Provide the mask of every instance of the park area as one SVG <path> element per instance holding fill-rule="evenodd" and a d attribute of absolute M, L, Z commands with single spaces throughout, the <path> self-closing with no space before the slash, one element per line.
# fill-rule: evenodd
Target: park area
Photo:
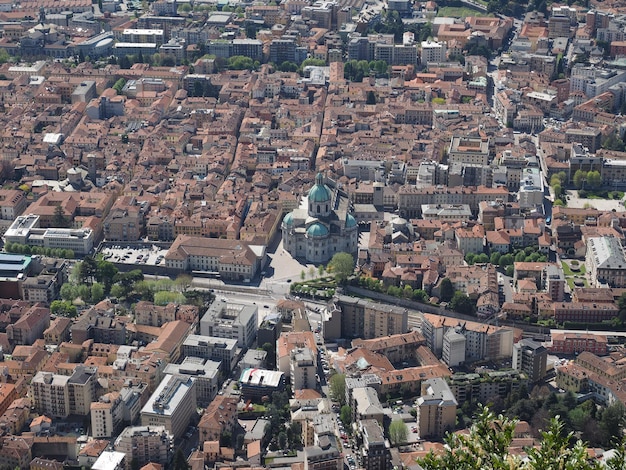
<path fill-rule="evenodd" d="M 585 265 L 577 260 L 562 260 L 561 264 L 564 272 L 566 281 L 571 291 L 572 290 L 577 287 L 589 287 L 588 281 L 586 277 L 586 270 Z"/>

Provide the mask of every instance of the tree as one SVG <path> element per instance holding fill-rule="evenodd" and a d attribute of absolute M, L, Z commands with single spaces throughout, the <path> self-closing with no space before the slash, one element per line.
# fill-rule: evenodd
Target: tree
<path fill-rule="evenodd" d="M 572 433 L 566 434 L 560 417 L 551 418 L 547 431 L 542 432 L 541 444 L 537 447 L 527 449 L 528 459 L 524 461 L 516 455 L 509 454 L 508 450 L 513 438 L 513 432 L 518 421 L 501 415 L 497 416 L 487 408 L 481 406 L 477 417 L 470 429 L 469 435 L 455 434 L 448 434 L 445 439 L 446 444 L 441 455 L 436 455 L 432 452 L 417 462 L 426 470 L 439 470 L 450 469 L 473 470 L 485 469 L 500 470 L 550 470 L 554 469 L 589 470 L 599 468 L 592 462 L 588 461 L 587 449 L 580 439 L 571 447 Z"/>
<path fill-rule="evenodd" d="M 594 190 L 600 188 L 602 184 L 602 179 L 600 173 L 597 171 L 593 170 L 588 172 L 586 178 L 586 182 L 590 189 Z"/>
<path fill-rule="evenodd" d="M 369 105 L 374 105 L 377 103 L 377 99 L 375 94 L 374 91 L 370 90 L 367 93 L 366 104 Z"/>
<path fill-rule="evenodd" d="M 605 444 L 609 444 L 622 435 L 622 431 L 626 417 L 626 408 L 621 402 L 617 401 L 617 402 L 609 406 L 603 410 L 600 416 L 599 425 L 601 431 L 603 435 L 602 437 Z"/>
<path fill-rule="evenodd" d="M 178 447 L 174 456 L 172 464 L 172 470 L 189 470 L 190 467 L 185 458 L 182 448 Z"/>
<path fill-rule="evenodd" d="M 501 254 L 500 252 L 495 251 L 491 254 L 490 259 L 490 263 L 497 266 L 498 265 L 500 264 Z"/>
<path fill-rule="evenodd" d="M 118 95 L 122 95 L 122 91 L 126 83 L 126 80 L 123 78 L 121 78 L 116 81 L 112 88 L 116 91 Z"/>
<path fill-rule="evenodd" d="M 100 259 L 97 263 L 96 276 L 96 280 L 104 285 L 104 290 L 107 296 L 110 291 L 113 281 L 114 277 L 118 274 L 119 270 L 114 264 Z"/>
<path fill-rule="evenodd" d="M 352 422 L 352 411 L 351 407 L 347 405 L 343 405 L 341 408 L 340 413 L 340 418 L 345 427 L 348 428 Z"/>
<path fill-rule="evenodd" d="M 126 290 L 119 284 L 113 284 L 110 290 L 110 296 L 114 298 L 120 299 L 125 298 L 126 294 Z"/>
<path fill-rule="evenodd" d="M 54 315 L 59 315 L 68 317 L 72 318 L 77 315 L 77 309 L 70 301 L 56 300 L 51 303 L 50 308 L 50 312 Z"/>
<path fill-rule="evenodd" d="M 193 280 L 192 276 L 185 274 L 181 274 L 176 277 L 176 278 L 174 282 L 174 285 L 178 291 L 183 293 L 187 291 L 192 284 Z"/>
<path fill-rule="evenodd" d="M 354 259 L 352 255 L 348 253 L 342 252 L 334 255 L 329 263 L 330 268 L 331 267 L 336 279 L 340 283 L 345 282 L 348 277 L 353 274 L 354 270 Z"/>
<path fill-rule="evenodd" d="M 331 376 L 329 382 L 331 395 L 333 399 L 343 405 L 345 404 L 345 374 L 335 374 Z"/>
<path fill-rule="evenodd" d="M 428 299 L 428 293 L 425 291 L 421 289 L 415 289 L 414 291 L 413 289 L 413 294 L 412 299 L 415 301 L 422 302 L 426 302 Z"/>
<path fill-rule="evenodd" d="M 602 144 L 602 146 L 604 149 L 616 151 L 620 151 L 622 152 L 626 150 L 624 141 L 614 132 L 606 138 Z"/>
<path fill-rule="evenodd" d="M 583 186 L 584 181 L 586 178 L 587 174 L 586 172 L 579 169 L 575 173 L 573 178 L 573 182 L 575 186 L 577 189 L 581 189 Z"/>
<path fill-rule="evenodd" d="M 78 265 L 78 284 L 84 284 L 91 285 L 94 281 L 96 279 L 97 269 L 98 268 L 97 263 L 92 256 L 85 256 L 84 260 Z"/>
<path fill-rule="evenodd" d="M 460 291 L 456 291 L 453 296 L 450 302 L 450 308 L 455 311 L 463 314 L 470 315 L 475 313 L 475 306 L 471 299 L 467 295 Z"/>
<path fill-rule="evenodd" d="M 454 294 L 454 288 L 450 279 L 446 277 L 441 281 L 440 286 L 440 300 L 443 302 L 449 302 L 452 298 Z"/>
<path fill-rule="evenodd" d="M 62 299 L 67 301 L 71 301 L 75 299 L 77 296 L 77 291 L 76 286 L 68 282 L 67 282 L 62 285 L 62 286 L 60 290 L 60 294 Z"/>
<path fill-rule="evenodd" d="M 91 300 L 94 304 L 99 302 L 105 298 L 105 290 L 103 285 L 99 283 L 94 283 L 91 287 L 90 294 Z"/>
<path fill-rule="evenodd" d="M 389 429 L 389 437 L 392 445 L 396 446 L 407 442 L 408 429 L 405 423 L 401 420 L 395 420 L 390 424 Z"/>
<path fill-rule="evenodd" d="M 64 208 L 60 205 L 59 205 L 55 207 L 53 222 L 54 226 L 58 228 L 66 228 L 69 226 L 68 221 L 65 216 Z"/>
<path fill-rule="evenodd" d="M 287 444 L 288 440 L 287 435 L 284 431 L 281 431 L 278 435 L 277 437 L 278 443 L 279 448 L 282 450 L 286 450 L 287 448 Z"/>

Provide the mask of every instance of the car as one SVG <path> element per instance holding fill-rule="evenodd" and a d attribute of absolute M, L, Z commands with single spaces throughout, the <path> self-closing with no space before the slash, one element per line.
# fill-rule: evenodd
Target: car
<path fill-rule="evenodd" d="M 290 283 L 293 281 L 291 279 L 286 279 L 288 280 L 285 282 Z"/>
<path fill-rule="evenodd" d="M 266 309 L 270 308 L 269 305 L 263 305 L 263 308 L 267 308 Z"/>

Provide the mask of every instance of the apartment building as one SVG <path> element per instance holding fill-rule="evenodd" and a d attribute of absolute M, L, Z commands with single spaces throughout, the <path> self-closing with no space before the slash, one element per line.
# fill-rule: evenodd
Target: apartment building
<path fill-rule="evenodd" d="M 58 298 L 61 287 L 66 280 L 66 261 L 55 261 L 44 267 L 40 274 L 34 277 L 27 277 L 21 284 L 22 295 L 23 299 L 33 302 L 41 302 L 48 305 L 54 300 Z"/>
<path fill-rule="evenodd" d="M 186 337 L 182 345 L 182 357 L 194 357 L 221 362 L 224 369 L 230 371 L 234 367 L 237 357 L 238 352 L 237 341 L 233 339 L 191 334 Z"/>
<path fill-rule="evenodd" d="M 220 436 L 225 433 L 232 433 L 237 423 L 237 404 L 240 399 L 221 395 L 216 397 L 206 409 L 203 414 L 198 426 L 201 442 L 219 440 Z"/>
<path fill-rule="evenodd" d="M 17 320 L 6 326 L 6 334 L 10 343 L 14 345 L 32 345 L 38 339 L 42 337 L 44 332 L 50 325 L 50 309 L 37 304 L 24 312 Z"/>
<path fill-rule="evenodd" d="M 392 468 L 390 453 L 390 444 L 385 438 L 382 427 L 377 420 L 369 419 L 363 419 L 358 424 L 363 440 L 363 468 L 366 470 L 388 470 Z"/>
<path fill-rule="evenodd" d="M 435 378 L 426 380 L 422 383 L 421 396 L 416 400 L 418 430 L 421 438 L 430 437 L 442 438 L 446 432 L 453 430 L 456 422 L 456 416 L 457 402 L 448 385 L 443 378 Z"/>
<path fill-rule="evenodd" d="M 317 357 L 310 348 L 298 348 L 291 351 L 290 368 L 291 386 L 292 390 L 313 389 L 317 389 L 317 381 L 316 377 L 317 365 Z"/>
<path fill-rule="evenodd" d="M 352 341 L 352 348 L 361 348 L 384 355 L 391 363 L 399 363 L 410 360 L 415 359 L 417 347 L 425 344 L 425 339 L 419 331 L 412 331 L 411 332 L 381 337 L 365 340 L 359 338 Z"/>
<path fill-rule="evenodd" d="M 441 357 L 443 352 L 443 339 L 446 332 L 451 328 L 462 327 L 458 331 L 466 337 L 466 360 L 480 360 L 499 357 L 512 357 L 513 351 L 514 329 L 506 327 L 498 327 L 475 322 L 459 322 L 459 320 L 432 314 L 424 314 L 422 333 L 426 340 L 426 345 L 437 357 Z"/>
<path fill-rule="evenodd" d="M 163 465 L 167 465 L 170 448 L 173 444 L 174 438 L 170 432 L 168 432 L 164 426 L 129 426 L 124 429 L 117 438 L 114 443 L 114 449 L 125 454 L 127 458 L 126 470 L 131 470 L 131 462 L 136 462 L 137 466 L 141 467 L 151 462 Z"/>
<path fill-rule="evenodd" d="M 90 406 L 91 425 L 92 431 L 91 435 L 96 438 L 110 438 L 118 433 L 123 421 L 124 411 L 123 401 L 119 392 L 111 392 L 100 397 L 97 402 L 92 402 Z"/>
<path fill-rule="evenodd" d="M 71 376 L 55 374 L 48 372 L 38 372 L 32 380 L 30 388 L 34 408 L 41 414 L 54 418 L 65 418 L 71 414 L 86 415 L 90 413 L 90 405 L 95 399 L 96 368 L 86 367 L 78 365 Z"/>
<path fill-rule="evenodd" d="M 318 351 L 314 334 L 311 330 L 299 332 L 283 332 L 276 342 L 276 361 L 277 369 L 284 374 L 289 380 L 291 372 L 291 361 L 292 351 L 299 349 L 308 349 L 314 357 L 317 357 Z"/>
<path fill-rule="evenodd" d="M 182 436 L 197 408 L 195 378 L 176 375 L 166 375 L 140 412 L 142 426 L 162 426 L 177 439 Z"/>
<path fill-rule="evenodd" d="M 536 383 L 545 377 L 548 352 L 544 346 L 530 339 L 523 339 L 514 345 L 513 352 L 512 367 L 526 375 L 531 383 Z"/>
<path fill-rule="evenodd" d="M 480 373 L 455 373 L 447 379 L 450 388 L 458 404 L 462 405 L 465 401 L 469 401 L 473 403 L 488 403 L 498 397 L 503 399 L 511 393 L 519 390 L 521 386 L 528 387 L 528 378 L 522 373 L 516 370 L 510 370 L 508 371 L 495 371 Z"/>
<path fill-rule="evenodd" d="M 258 317 L 258 307 L 255 305 L 248 305 L 229 302 L 224 298 L 220 298 L 213 302 L 200 321 L 200 335 L 216 337 L 236 340 L 238 347 L 244 348 L 249 347 L 256 338 L 256 334 L 258 326 L 257 315 Z"/>
<path fill-rule="evenodd" d="M 304 470 L 341 470 L 344 465 L 343 456 L 331 442 L 331 441 L 327 436 L 323 436 L 319 441 L 319 445 L 307 447 L 304 450 Z"/>
<path fill-rule="evenodd" d="M 370 339 L 385 336 L 401 334 L 408 331 L 408 310 L 404 308 L 391 305 L 381 304 L 362 299 L 345 296 L 337 296 L 335 299 L 335 306 L 340 310 L 342 338 L 357 338 Z"/>
<path fill-rule="evenodd" d="M 220 361 L 215 361 L 198 357 L 186 356 L 181 364 L 168 364 L 164 371 L 165 374 L 176 375 L 181 375 L 187 377 L 194 377 L 196 380 L 196 398 L 199 406 L 207 406 L 215 397 L 219 391 Z"/>

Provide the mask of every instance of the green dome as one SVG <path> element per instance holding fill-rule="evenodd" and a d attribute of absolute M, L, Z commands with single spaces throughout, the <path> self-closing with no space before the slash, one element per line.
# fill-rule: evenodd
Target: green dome
<path fill-rule="evenodd" d="M 357 224 L 356 220 L 351 214 L 347 214 L 346 218 L 345 225 L 346 228 L 350 228 L 356 226 Z"/>
<path fill-rule="evenodd" d="M 331 193 L 328 187 L 324 184 L 323 179 L 323 175 L 319 172 L 316 177 L 316 183 L 309 192 L 308 196 L 309 202 L 321 203 L 331 200 Z"/>
<path fill-rule="evenodd" d="M 283 224 L 289 226 L 293 225 L 293 213 L 291 212 L 287 214 L 286 214 L 283 220 Z"/>
<path fill-rule="evenodd" d="M 324 225 L 318 222 L 316 222 L 309 226 L 309 227 L 306 232 L 307 236 L 312 237 L 322 237 L 326 236 L 330 233 L 329 232 L 328 228 Z"/>

